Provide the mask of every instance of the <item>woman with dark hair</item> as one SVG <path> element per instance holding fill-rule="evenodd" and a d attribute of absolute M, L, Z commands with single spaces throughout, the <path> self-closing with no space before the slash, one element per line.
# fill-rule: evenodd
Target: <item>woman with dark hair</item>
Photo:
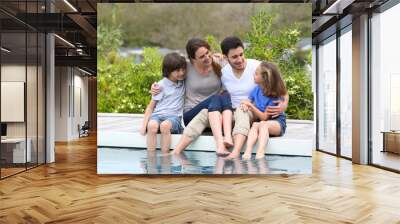
<path fill-rule="evenodd" d="M 228 155 L 230 152 L 225 148 L 233 145 L 231 132 L 232 126 L 231 122 L 232 118 L 232 107 L 230 99 L 230 95 L 226 92 L 222 92 L 221 73 L 221 66 L 213 60 L 210 44 L 203 40 L 198 38 L 193 38 L 188 41 L 186 47 L 187 55 L 190 61 L 187 65 L 187 71 L 185 83 L 186 87 L 183 118 L 185 128 L 181 138 L 176 148 L 173 152 L 178 153 L 185 149 L 187 145 L 194 140 L 194 136 L 198 136 L 204 130 L 189 122 L 203 110 L 208 110 L 208 116 L 204 119 L 209 119 L 210 126 L 217 145 L 216 153 L 219 155 Z M 151 89 L 152 93 L 156 94 L 162 91 L 153 85 Z M 223 136 L 222 129 L 225 131 Z"/>

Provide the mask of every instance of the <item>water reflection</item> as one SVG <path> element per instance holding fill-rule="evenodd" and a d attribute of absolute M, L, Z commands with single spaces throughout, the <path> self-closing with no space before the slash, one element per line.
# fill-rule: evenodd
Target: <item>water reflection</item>
<path fill-rule="evenodd" d="M 268 155 L 261 159 L 242 160 L 240 159 L 228 160 L 222 157 L 218 157 L 214 152 L 190 151 L 186 151 L 179 155 L 164 154 L 160 151 L 148 151 L 144 149 L 108 148 L 98 148 L 98 173 L 101 174 L 310 174 L 312 170 L 312 157 L 288 156 Z"/>

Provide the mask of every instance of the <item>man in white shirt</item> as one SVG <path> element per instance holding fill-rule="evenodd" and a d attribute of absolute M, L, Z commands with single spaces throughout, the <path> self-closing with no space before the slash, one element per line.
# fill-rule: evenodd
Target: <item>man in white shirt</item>
<path fill-rule="evenodd" d="M 221 49 L 224 56 L 229 63 L 222 68 L 222 81 L 224 88 L 231 94 L 232 107 L 234 110 L 234 117 L 235 123 L 232 134 L 234 138 L 234 148 L 228 158 L 234 158 L 238 157 L 246 139 L 253 119 L 253 114 L 248 110 L 245 111 L 239 107 L 242 100 L 247 100 L 250 93 L 256 86 L 254 79 L 254 75 L 257 68 L 260 63 L 260 61 L 252 59 L 246 59 L 244 56 L 244 47 L 242 41 L 237 37 L 232 36 L 224 39 L 221 43 Z M 286 109 L 288 102 L 288 97 L 286 94 L 284 102 L 279 102 L 278 106 L 274 107 L 268 108 L 268 113 L 273 116 L 277 116 Z"/>

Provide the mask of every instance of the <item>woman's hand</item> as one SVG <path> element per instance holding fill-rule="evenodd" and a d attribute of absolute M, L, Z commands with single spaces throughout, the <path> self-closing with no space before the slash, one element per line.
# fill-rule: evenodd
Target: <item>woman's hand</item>
<path fill-rule="evenodd" d="M 212 56 L 213 61 L 220 65 L 222 67 L 228 63 L 226 59 L 224 58 L 223 54 L 219 53 L 213 53 Z"/>
<path fill-rule="evenodd" d="M 158 95 L 161 91 L 160 87 L 157 82 L 154 82 L 151 86 L 151 88 L 149 92 L 150 92 L 152 96 Z"/>

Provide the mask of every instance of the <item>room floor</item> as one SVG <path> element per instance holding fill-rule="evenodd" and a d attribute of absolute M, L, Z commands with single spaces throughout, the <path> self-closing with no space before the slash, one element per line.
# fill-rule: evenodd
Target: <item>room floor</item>
<path fill-rule="evenodd" d="M 400 219 L 400 200 L 400 179 L 398 174 L 372 167 L 353 164 L 350 161 L 319 152 L 314 152 L 312 159 L 313 174 L 301 175 L 123 175 L 98 175 L 96 171 L 97 155 L 95 136 L 66 143 L 56 143 L 56 163 L 48 164 L 0 181 L 0 223 L 233 223 L 386 223 L 398 223 Z"/>
<path fill-rule="evenodd" d="M 389 152 L 383 152 L 376 150 L 373 154 L 373 164 L 374 164 L 386 167 L 397 170 L 400 170 L 400 155 L 395 153 Z"/>

